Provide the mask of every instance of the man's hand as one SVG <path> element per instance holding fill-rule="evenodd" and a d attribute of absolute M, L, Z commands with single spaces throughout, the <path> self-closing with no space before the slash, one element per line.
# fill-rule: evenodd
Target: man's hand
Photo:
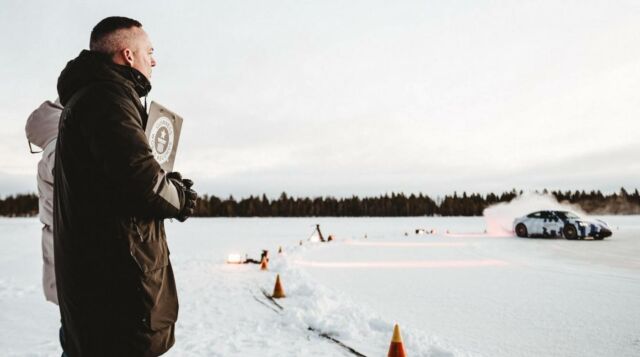
<path fill-rule="evenodd" d="M 183 205 L 181 210 L 176 218 L 181 222 L 184 222 L 188 218 L 194 214 L 197 197 L 197 193 L 191 188 L 193 185 L 193 181 L 189 179 L 183 179 L 179 172 L 171 172 L 167 174 L 167 177 L 176 187 L 179 190 L 183 193 L 184 199 Z"/>

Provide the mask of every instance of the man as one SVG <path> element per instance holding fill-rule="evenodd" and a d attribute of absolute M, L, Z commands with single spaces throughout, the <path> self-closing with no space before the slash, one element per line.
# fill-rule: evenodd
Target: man
<path fill-rule="evenodd" d="M 54 102 L 45 101 L 28 117 L 25 129 L 31 152 L 38 153 L 33 151 L 31 143 L 42 149 L 42 156 L 38 163 L 37 183 L 39 202 L 39 219 L 43 225 L 41 242 L 43 262 L 43 289 L 46 300 L 58 305 L 54 266 L 53 233 L 53 173 L 55 154 L 55 144 L 58 131 L 58 124 L 62 109 L 58 99 Z"/>
<path fill-rule="evenodd" d="M 57 142 L 54 183 L 54 230 L 55 266 L 64 339 L 63 344 L 65 353 L 70 356 L 157 356 L 167 351 L 174 343 L 174 332 L 178 311 L 177 293 L 162 219 L 173 218 L 183 221 L 194 212 L 196 196 L 189 180 L 183 180 L 178 173 L 166 174 L 154 159 L 144 132 L 148 116 L 139 99 L 149 92 L 152 69 L 156 64 L 149 38 L 138 21 L 122 17 L 109 17 L 99 22 L 91 32 L 90 48 L 68 63 L 58 79 L 58 91 L 63 109 Z"/>

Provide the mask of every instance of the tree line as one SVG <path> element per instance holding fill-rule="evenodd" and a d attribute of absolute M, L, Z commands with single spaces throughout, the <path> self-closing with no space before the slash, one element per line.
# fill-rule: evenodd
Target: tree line
<path fill-rule="evenodd" d="M 38 195 L 30 193 L 32 194 L 20 194 L 3 198 L 5 199 L 0 199 L 0 216 L 17 217 L 23 217 L 34 216 L 38 214 Z"/>
<path fill-rule="evenodd" d="M 236 200 L 233 196 L 222 198 L 212 195 L 202 195 L 197 201 L 195 216 L 204 217 L 315 217 L 321 216 L 340 217 L 359 217 L 364 216 L 379 217 L 432 216 L 481 216 L 485 208 L 501 202 L 509 202 L 524 192 L 513 190 L 499 194 L 457 193 L 434 199 L 421 193 L 417 195 L 413 194 L 394 193 L 371 197 L 352 196 L 343 198 L 328 197 L 290 197 L 284 192 L 276 199 L 269 199 L 265 194 Z M 599 191 L 552 191 L 544 190 L 538 193 L 553 195 L 559 202 L 567 202 L 580 206 L 586 213 L 597 214 L 640 214 L 640 195 L 637 188 L 632 193 L 621 187 L 619 192 L 604 194 Z M 35 216 L 38 211 L 38 197 L 34 194 L 21 194 L 0 199 L 0 215 L 13 217 L 18 216 Z"/>

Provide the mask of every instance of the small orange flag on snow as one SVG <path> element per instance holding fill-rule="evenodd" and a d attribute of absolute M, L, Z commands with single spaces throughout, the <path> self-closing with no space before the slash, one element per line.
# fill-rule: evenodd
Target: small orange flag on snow
<path fill-rule="evenodd" d="M 406 355 L 403 342 L 398 324 L 395 324 L 392 338 L 388 354 L 388 357 L 406 357 Z"/>

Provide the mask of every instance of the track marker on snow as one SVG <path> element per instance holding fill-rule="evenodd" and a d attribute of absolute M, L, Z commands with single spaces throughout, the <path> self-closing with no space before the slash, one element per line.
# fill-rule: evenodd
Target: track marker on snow
<path fill-rule="evenodd" d="M 398 324 L 395 324 L 392 339 L 387 357 L 406 357 L 406 355 L 403 342 Z"/>
<path fill-rule="evenodd" d="M 263 257 L 260 264 L 260 270 L 266 271 L 267 269 L 268 271 L 268 262 L 266 257 Z"/>
<path fill-rule="evenodd" d="M 274 287 L 274 291 L 272 295 L 272 298 L 276 299 L 281 298 L 285 298 L 286 296 L 283 288 L 281 283 L 279 273 L 276 278 L 275 286 Z"/>

